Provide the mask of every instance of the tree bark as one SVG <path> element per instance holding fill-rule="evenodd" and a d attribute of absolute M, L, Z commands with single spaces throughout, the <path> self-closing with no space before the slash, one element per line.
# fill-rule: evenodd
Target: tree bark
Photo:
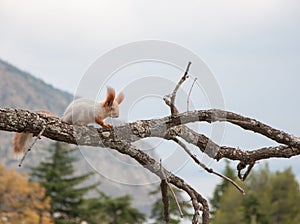
<path fill-rule="evenodd" d="M 188 193 L 190 197 L 195 211 L 193 219 L 193 223 L 198 223 L 198 215 L 200 210 L 202 213 L 202 223 L 209 223 L 209 207 L 206 199 L 182 179 L 172 173 L 161 167 L 161 164 L 139 149 L 131 143 L 143 138 L 158 137 L 163 139 L 170 140 L 175 137 L 179 137 L 185 140 L 185 141 L 198 147 L 200 151 L 217 160 L 224 158 L 241 161 L 238 167 L 239 172 L 248 166 L 252 168 L 256 161 L 276 157 L 287 158 L 300 155 L 300 139 L 287 133 L 273 128 L 256 120 L 249 118 L 230 112 L 219 110 L 199 110 L 191 112 L 180 113 L 158 119 L 142 120 L 125 124 L 111 128 L 96 128 L 85 126 L 70 125 L 61 121 L 59 118 L 52 117 L 20 109 L 4 108 L 0 108 L 0 130 L 14 132 L 28 132 L 33 133 L 36 137 L 44 128 L 44 131 L 42 135 L 53 140 L 65 142 L 71 144 L 110 148 L 127 155 L 138 161 L 141 165 L 162 179 L 167 178 L 168 182 Z M 273 140 L 280 144 L 277 146 L 267 147 L 251 150 L 246 150 L 225 146 L 220 146 L 215 143 L 209 138 L 202 134 L 198 133 L 184 125 L 192 122 L 229 122 L 246 130 L 253 131 Z"/>
<path fill-rule="evenodd" d="M 206 110 L 198 110 L 191 112 L 180 113 L 175 105 L 176 92 L 188 77 L 188 72 L 191 64 L 189 61 L 185 73 L 179 81 L 172 93 L 164 97 L 164 101 L 170 108 L 171 116 L 167 116 L 159 119 L 141 120 L 110 128 L 96 128 L 85 126 L 70 125 L 61 121 L 59 118 L 49 116 L 20 109 L 0 108 L 0 130 L 14 132 L 23 132 L 32 133 L 36 136 L 42 135 L 53 140 L 65 142 L 71 144 L 110 148 L 133 158 L 143 166 L 168 184 L 170 183 L 186 192 L 190 196 L 194 212 L 192 223 L 194 224 L 198 223 L 200 210 L 202 213 L 202 223 L 205 224 L 209 223 L 209 208 L 207 200 L 187 183 L 182 179 L 178 177 L 164 168 L 161 163 L 155 160 L 131 143 L 144 138 L 156 137 L 175 142 L 201 167 L 208 172 L 216 175 L 233 184 L 240 192 L 244 193 L 244 190 L 233 181 L 207 167 L 202 163 L 197 158 L 179 138 L 185 140 L 185 142 L 195 145 L 200 151 L 217 160 L 225 158 L 240 161 L 237 167 L 239 179 L 245 180 L 257 161 L 276 157 L 287 158 L 300 155 L 300 138 L 289 134 L 271 127 L 259 121 L 230 112 L 216 109 Z M 253 131 L 277 142 L 280 145 L 251 150 L 246 150 L 225 146 L 219 146 L 206 136 L 196 132 L 184 125 L 195 122 L 228 122 L 249 131 Z M 168 202 L 164 196 L 163 201 L 165 209 L 168 209 Z M 246 172 L 243 175 L 241 171 L 247 168 Z M 165 211 L 165 216 L 168 216 L 168 211 Z"/>

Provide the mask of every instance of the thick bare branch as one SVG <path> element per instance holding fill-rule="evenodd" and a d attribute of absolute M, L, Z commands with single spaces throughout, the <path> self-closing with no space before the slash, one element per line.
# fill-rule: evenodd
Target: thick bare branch
<path fill-rule="evenodd" d="M 166 179 L 162 179 L 161 182 L 160 186 L 161 190 L 162 201 L 164 209 L 164 218 L 167 223 L 169 223 L 170 219 L 169 210 L 169 204 L 168 191 L 168 187 Z"/>
<path fill-rule="evenodd" d="M 169 221 L 167 190 L 167 186 L 171 184 L 184 191 L 190 196 L 194 211 L 192 223 L 196 224 L 199 220 L 199 212 L 202 211 L 202 223 L 209 223 L 209 209 L 207 201 L 194 189 L 182 179 L 167 170 L 158 162 L 133 145 L 131 143 L 143 138 L 154 137 L 175 141 L 178 144 L 188 153 L 195 162 L 207 171 L 215 174 L 231 182 L 242 192 L 244 191 L 231 180 L 207 167 L 202 163 L 197 158 L 178 137 L 189 143 L 198 147 L 200 151 L 217 160 L 224 158 L 240 161 L 237 167 L 239 178 L 243 180 L 248 176 L 256 161 L 276 157 L 287 158 L 300 155 L 300 138 L 276 129 L 257 120 L 234 113 L 216 109 L 191 111 L 180 113 L 176 107 L 175 102 L 176 94 L 180 87 L 188 77 L 188 74 L 191 63 L 189 62 L 184 74 L 176 86 L 172 93 L 164 97 L 164 100 L 171 110 L 171 116 L 167 116 L 159 119 L 141 120 L 111 128 L 101 128 L 97 129 L 92 127 L 70 125 L 63 122 L 58 118 L 53 117 L 20 109 L 0 108 L 0 130 L 14 132 L 23 132 L 32 133 L 37 136 L 36 140 L 42 135 L 53 140 L 62 141 L 71 144 L 110 148 L 116 150 L 120 153 L 125 154 L 131 157 L 162 180 L 161 184 L 162 196 L 165 208 L 165 220 Z M 195 122 L 228 122 L 249 131 L 252 131 L 273 140 L 279 144 L 278 146 L 267 147 L 251 150 L 244 150 L 237 148 L 226 146 L 220 146 L 204 135 L 196 132 L 184 125 Z M 245 168 L 247 172 L 241 174 Z M 187 106 L 188 108 L 189 99 L 187 99 Z"/>
<path fill-rule="evenodd" d="M 224 158 L 243 161 L 247 164 L 250 163 L 246 161 L 257 161 L 274 157 L 289 158 L 300 154 L 300 143 L 299 138 L 273 128 L 253 119 L 248 118 L 229 112 L 218 110 L 204 110 L 182 113 L 175 116 L 168 116 L 160 119 L 142 120 L 126 124 L 110 129 L 104 128 L 96 129 L 84 126 L 74 126 L 61 122 L 59 118 L 48 117 L 44 115 L 34 113 L 25 110 L 8 108 L 0 109 L 0 130 L 15 132 L 30 132 L 36 135 L 46 126 L 43 136 L 55 140 L 62 141 L 73 144 L 77 144 L 93 146 L 104 146 L 99 136 L 105 135 L 109 135 L 113 133 L 118 133 L 119 137 L 129 142 L 133 142 L 143 138 L 152 137 L 157 137 L 167 139 L 166 137 L 169 131 L 182 138 L 187 142 L 196 145 L 200 150 L 216 160 Z M 270 133 L 274 134 L 271 139 L 277 140 L 285 145 L 266 147 L 249 151 L 226 146 L 219 146 L 204 135 L 182 126 L 184 124 L 201 121 L 209 122 L 226 121 L 225 114 L 231 114 L 231 117 L 235 116 L 240 118 L 243 122 L 242 123 L 249 131 L 253 127 L 256 132 L 269 137 Z M 225 116 L 215 116 L 222 114 Z M 254 122 L 259 124 L 255 126 Z"/>
<path fill-rule="evenodd" d="M 162 174 L 159 170 L 160 164 L 129 143 L 143 138 L 152 137 L 158 137 L 169 140 L 168 136 L 172 131 L 172 136 L 177 136 L 183 139 L 187 142 L 196 145 L 203 152 L 217 160 L 224 158 L 240 161 L 243 165 L 251 165 L 260 160 L 275 157 L 287 158 L 300 155 L 300 143 L 299 138 L 271 127 L 256 120 L 249 118 L 230 112 L 219 110 L 201 110 L 183 113 L 158 119 L 146 120 L 142 120 L 112 128 L 101 128 L 97 129 L 85 126 L 74 126 L 63 122 L 58 118 L 43 115 L 24 110 L 7 108 L 3 109 L 0 108 L 0 130 L 15 132 L 29 132 L 38 135 L 45 128 L 43 135 L 48 138 L 73 144 L 107 147 L 117 150 L 121 153 L 131 156 L 146 168 L 160 177 L 163 178 Z M 216 144 L 207 137 L 192 130 L 183 125 L 194 122 L 218 122 L 229 122 L 239 126 L 247 130 L 253 131 L 273 140 L 283 145 L 262 148 L 248 151 L 226 146 L 220 146 Z M 207 202 L 203 197 L 181 179 L 172 174 L 167 172 L 169 182 L 188 193 L 191 197 L 195 212 L 194 216 L 194 220 L 198 220 L 199 202 L 202 206 L 202 218 L 203 223 L 208 223 L 209 217 L 209 210 Z"/>
<path fill-rule="evenodd" d="M 246 164 L 250 164 L 256 161 L 272 158 L 289 158 L 300 154 L 300 149 L 298 148 L 282 145 L 268 147 L 264 147 L 259 149 L 249 150 L 244 150 L 237 148 L 226 146 L 220 146 L 215 143 L 210 139 L 203 134 L 199 134 L 194 131 L 190 129 L 186 130 L 186 127 L 182 126 L 178 126 L 170 129 L 178 136 L 182 138 L 189 143 L 194 145 L 198 147 L 201 151 L 205 153 L 209 156 L 217 160 L 217 161 L 223 158 L 226 158 L 232 160 L 238 160 Z"/>
<path fill-rule="evenodd" d="M 123 140 L 129 135 L 133 135 L 139 138 L 147 136 L 143 134 L 141 123 L 131 124 L 123 127 L 119 130 L 115 129 L 105 128 L 96 129 L 91 127 L 83 126 L 75 126 L 64 123 L 57 118 L 49 117 L 39 114 L 30 112 L 25 110 L 20 110 L 7 108 L 5 109 L 0 109 L 0 130 L 19 132 L 30 132 L 37 136 L 45 126 L 46 127 L 43 133 L 44 136 L 54 140 L 66 142 L 72 144 L 80 145 L 99 146 L 114 149 L 133 158 L 144 167 L 162 179 L 167 175 L 169 183 L 186 192 L 190 197 L 193 203 L 199 209 L 199 202 L 202 206 L 202 223 L 209 223 L 209 209 L 207 201 L 195 190 L 182 179 L 161 167 L 160 163 L 156 161 L 139 149 L 129 143 L 129 141 Z M 122 135 L 124 128 L 132 131 L 128 134 Z M 198 223 L 198 218 L 195 218 L 193 223 Z M 127 139 L 132 140 L 132 137 Z"/>

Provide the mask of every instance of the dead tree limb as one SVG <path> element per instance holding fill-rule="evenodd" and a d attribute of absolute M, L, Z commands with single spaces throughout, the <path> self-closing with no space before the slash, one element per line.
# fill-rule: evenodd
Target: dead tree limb
<path fill-rule="evenodd" d="M 240 178 L 245 179 L 250 172 L 256 161 L 272 158 L 287 158 L 300 155 L 300 138 L 276 129 L 257 120 L 234 113 L 217 109 L 205 110 L 199 110 L 180 113 L 174 104 L 177 91 L 188 75 L 189 64 L 182 79 L 176 87 L 172 94 L 164 98 L 166 104 L 170 106 L 171 110 L 171 116 L 167 116 L 159 119 L 141 120 L 125 124 L 111 128 L 97 128 L 82 126 L 70 125 L 61 121 L 59 118 L 52 117 L 20 109 L 4 108 L 0 108 L 0 130 L 12 132 L 23 132 L 32 133 L 36 136 L 40 135 L 55 140 L 77 145 L 81 145 L 110 148 L 116 150 L 121 153 L 130 156 L 151 172 L 164 180 L 166 175 L 169 183 L 186 192 L 190 196 L 194 211 L 192 223 L 198 223 L 199 216 L 200 212 L 202 216 L 202 223 L 209 223 L 209 207 L 206 199 L 182 179 L 178 177 L 161 166 L 161 163 L 155 160 L 131 143 L 144 138 L 156 137 L 171 141 L 181 138 L 186 142 L 195 146 L 202 152 L 218 161 L 224 158 L 235 160 L 240 162 L 237 168 Z M 238 126 L 248 131 L 252 131 L 275 141 L 279 145 L 250 150 L 244 150 L 237 148 L 226 146 L 221 146 L 215 143 L 208 137 L 189 128 L 184 125 L 195 122 L 228 122 Z M 191 156 L 197 164 L 202 163 Z M 247 167 L 246 171 L 242 176 L 241 171 Z M 188 147 L 183 145 L 177 141 L 183 147 Z M 203 167 L 205 170 L 210 168 Z"/>
<path fill-rule="evenodd" d="M 168 133 L 169 139 L 174 141 L 175 142 L 184 149 L 184 150 L 194 161 L 197 164 L 205 170 L 210 173 L 212 173 L 220 177 L 234 185 L 242 194 L 245 194 L 245 191 L 236 183 L 231 179 L 230 178 L 223 175 L 214 171 L 213 169 L 209 168 L 203 163 L 193 154 L 192 154 L 188 148 L 182 141 L 178 139 L 176 135 L 172 135 L 172 131 Z M 171 97 L 167 96 L 165 96 L 164 100 L 166 104 L 170 107 L 171 111 L 171 116 L 177 115 L 179 113 L 177 108 L 175 105 L 175 100 L 177 92 L 180 87 L 188 77 L 189 67 L 190 69 L 191 62 L 189 62 L 183 76 L 177 84 L 171 95 Z M 184 125 L 181 125 L 181 128 L 184 128 L 187 133 L 193 132 L 191 131 L 193 130 Z M 192 88 L 192 86 L 189 93 L 190 96 Z"/>
<path fill-rule="evenodd" d="M 207 201 L 199 193 L 183 180 L 165 169 L 160 167 L 160 163 L 156 161 L 148 155 L 129 143 L 148 135 L 143 130 L 143 122 L 132 123 L 112 129 L 106 128 L 101 128 L 97 129 L 92 127 L 70 125 L 61 121 L 59 118 L 51 117 L 20 109 L 0 108 L 0 130 L 15 132 L 30 132 L 37 136 L 45 126 L 46 127 L 43 133 L 43 136 L 55 140 L 77 145 L 97 146 L 114 149 L 123 154 L 128 155 L 133 158 L 145 168 L 161 178 L 164 179 L 164 173 L 168 178 L 169 183 L 186 192 L 197 207 L 199 202 L 202 206 L 202 219 L 203 223 L 209 223 L 209 209 Z M 198 221 L 198 213 L 194 219 L 196 224 Z"/>
<path fill-rule="evenodd" d="M 42 135 L 53 140 L 66 142 L 72 144 L 93 146 L 108 147 L 119 151 L 132 157 L 152 172 L 162 177 L 157 170 L 159 170 L 159 163 L 135 147 L 131 146 L 130 142 L 134 142 L 142 138 L 155 137 L 159 137 L 168 140 L 168 132 L 172 132 L 172 135 L 177 136 L 183 139 L 187 142 L 196 146 L 203 152 L 217 160 L 224 158 L 239 161 L 246 165 L 250 165 L 257 161 L 272 158 L 289 158 L 300 154 L 300 142 L 299 138 L 279 130 L 273 128 L 261 122 L 230 112 L 219 110 L 201 110 L 190 112 L 181 113 L 177 115 L 164 117 L 164 118 L 148 120 L 142 120 L 115 127 L 112 129 L 102 128 L 96 129 L 91 127 L 81 126 L 75 126 L 64 123 L 58 118 L 43 115 L 20 109 L 4 108 L 0 108 L 0 130 L 14 132 L 29 132 L 37 135 L 46 127 Z M 247 130 L 253 131 L 271 139 L 279 143 L 280 145 L 251 150 L 244 150 L 237 148 L 225 146 L 219 146 L 207 137 L 183 126 L 182 124 L 197 122 L 207 122 L 211 123 L 217 121 L 233 123 Z M 171 175 L 168 180 L 177 187 L 186 191 L 194 199 L 193 204 L 202 203 L 204 219 L 208 221 L 208 205 L 206 200 L 185 182 L 174 175 Z"/>
<path fill-rule="evenodd" d="M 43 127 L 43 128 L 40 132 L 36 137 L 35 139 L 25 152 L 23 156 L 20 161 L 19 166 L 20 167 L 21 167 L 23 162 L 25 159 L 28 152 L 31 151 L 32 148 L 37 141 L 37 140 L 41 138 L 42 135 L 45 130 L 46 127 Z"/>
<path fill-rule="evenodd" d="M 178 199 L 174 191 L 170 185 L 168 181 L 168 178 L 164 172 L 164 171 L 162 168 L 161 171 L 164 177 L 161 182 L 161 190 L 163 199 L 162 199 L 165 209 L 164 208 L 165 215 L 165 219 L 167 223 L 169 219 L 169 211 L 168 213 L 169 205 L 169 201 L 167 192 L 167 188 L 168 186 L 173 196 L 179 212 L 180 213 L 180 217 L 183 218 L 184 215 L 183 214 L 182 210 L 178 201 Z M 162 167 L 162 162 L 160 159 L 161 169 Z"/>
<path fill-rule="evenodd" d="M 102 141 L 99 141 L 99 136 L 104 136 L 111 135 L 118 133 L 119 137 L 129 142 L 134 142 L 142 138 L 155 137 L 163 138 L 168 140 L 166 137 L 167 132 L 171 131 L 177 136 L 182 138 L 187 142 L 196 146 L 203 152 L 209 155 L 210 151 L 218 151 L 213 158 L 217 160 L 224 158 L 235 160 L 242 161 L 246 164 L 250 164 L 250 162 L 255 161 L 272 158 L 289 158 L 300 154 L 300 138 L 281 131 L 277 130 L 258 121 L 238 115 L 245 125 L 249 120 L 247 130 L 251 130 L 271 138 L 282 145 L 267 147 L 258 149 L 248 150 L 226 146 L 219 146 L 207 137 L 194 131 L 188 132 L 181 124 L 204 121 L 210 123 L 220 121 L 226 121 L 225 117 L 220 118 L 215 116 L 217 114 L 234 114 L 229 112 L 218 110 L 201 110 L 182 113 L 175 116 L 168 116 L 158 119 L 142 120 L 118 126 L 112 129 L 102 128 L 96 129 L 91 127 L 70 125 L 61 121 L 59 118 L 50 117 L 25 110 L 8 108 L 0 108 L 0 130 L 14 132 L 30 132 L 37 136 L 46 124 L 46 128 L 42 136 L 55 140 L 77 145 L 98 146 L 104 146 Z M 253 125 L 254 122 L 259 125 Z"/>
<path fill-rule="evenodd" d="M 161 190 L 162 201 L 164 209 L 164 221 L 167 223 L 169 223 L 170 219 L 169 208 L 168 189 L 168 187 L 166 179 L 162 179 L 161 182 L 160 186 Z"/>
<path fill-rule="evenodd" d="M 171 115 L 175 115 L 178 114 L 178 111 L 175 105 L 175 99 L 177 94 L 177 90 L 178 91 L 180 87 L 188 77 L 189 67 L 190 69 L 191 63 L 192 62 L 189 62 L 186 69 L 184 74 L 175 87 L 172 93 L 171 94 L 166 96 L 168 98 L 170 98 L 170 104 L 168 104 L 170 107 L 171 111 Z"/>

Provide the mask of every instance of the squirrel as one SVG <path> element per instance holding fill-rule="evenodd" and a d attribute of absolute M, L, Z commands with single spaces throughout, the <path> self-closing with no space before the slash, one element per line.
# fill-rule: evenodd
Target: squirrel
<path fill-rule="evenodd" d="M 94 101 L 95 100 L 84 98 L 80 98 L 73 101 L 68 105 L 61 119 L 62 121 L 70 124 L 79 125 L 86 125 L 96 123 L 104 127 L 112 128 L 112 125 L 104 123 L 104 119 L 108 117 L 116 118 L 119 117 L 119 105 L 124 100 L 124 95 L 121 91 L 116 98 L 115 90 L 111 87 L 107 87 L 107 94 L 105 99 L 102 103 Z M 25 153 L 27 144 L 34 135 L 31 133 L 19 133 L 15 132 L 13 139 L 13 151 L 15 156 L 19 156 Z M 47 111 L 35 111 L 36 113 L 49 116 L 55 117 L 55 115 Z"/>

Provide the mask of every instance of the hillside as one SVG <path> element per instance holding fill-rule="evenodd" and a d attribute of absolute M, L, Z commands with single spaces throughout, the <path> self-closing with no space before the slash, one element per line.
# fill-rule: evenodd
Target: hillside
<path fill-rule="evenodd" d="M 54 88 L 41 80 L 36 78 L 29 74 L 2 60 L 0 60 L 0 107 L 6 107 L 19 108 L 31 110 L 42 109 L 50 111 L 56 114 L 61 115 L 66 107 L 72 99 L 72 95 Z M 1 162 L 10 167 L 16 167 L 16 161 L 13 157 L 11 150 L 12 134 L 10 133 L 0 132 L 0 154 Z M 33 152 L 33 164 L 38 161 L 35 157 L 35 152 Z"/>
<path fill-rule="evenodd" d="M 0 88 L 1 92 L 0 99 L 0 103 L 1 107 L 10 107 L 27 109 L 31 110 L 38 109 L 45 109 L 54 113 L 60 115 L 62 114 L 64 109 L 69 103 L 72 99 L 72 95 L 68 93 L 61 91 L 42 81 L 25 72 L 20 70 L 4 61 L 0 60 Z"/>
<path fill-rule="evenodd" d="M 135 199 L 135 206 L 144 211 L 149 212 L 149 199 L 147 193 L 155 187 L 152 183 L 156 180 L 148 171 L 138 168 L 141 166 L 126 156 L 113 151 L 99 148 L 94 148 L 84 147 L 86 148 L 76 151 L 80 161 L 76 164 L 78 174 L 82 174 L 94 170 L 99 174 L 94 176 L 92 182 L 101 181 L 100 189 L 109 194 L 115 196 L 126 194 L 132 194 Z M 31 110 L 42 109 L 50 111 L 59 116 L 63 113 L 64 109 L 72 99 L 72 95 L 68 93 L 61 91 L 6 62 L 0 60 L 0 107 L 9 107 L 26 109 Z M 12 133 L 0 132 L 0 162 L 11 168 L 21 172 L 28 170 L 29 166 L 34 166 L 47 157 L 47 155 L 44 149 L 51 141 L 44 138 L 36 144 L 26 158 L 22 167 L 18 168 L 18 161 L 13 157 L 12 150 Z"/>

